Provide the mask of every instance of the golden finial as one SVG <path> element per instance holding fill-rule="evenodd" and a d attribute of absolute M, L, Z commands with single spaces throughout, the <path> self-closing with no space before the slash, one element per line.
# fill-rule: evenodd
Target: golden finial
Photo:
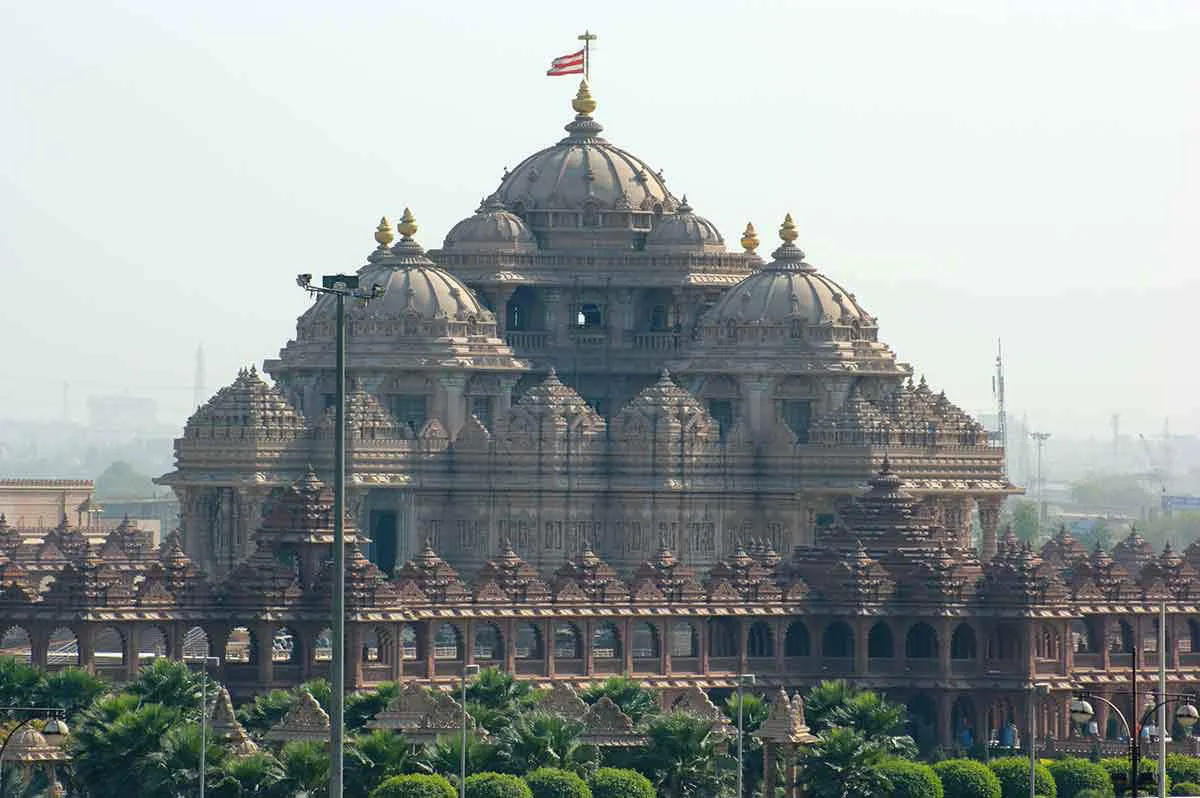
<path fill-rule="evenodd" d="M 748 222 L 741 238 L 740 242 L 747 254 L 755 252 L 758 247 L 760 242 L 755 229 L 752 223 Z"/>
<path fill-rule="evenodd" d="M 789 243 L 797 240 L 798 234 L 790 212 L 787 213 L 779 231 L 779 235 L 782 240 Z"/>
<path fill-rule="evenodd" d="M 402 215 L 400 222 L 397 226 L 398 231 L 404 239 L 411 239 L 419 229 L 414 217 L 410 209 L 406 207 Z"/>
<path fill-rule="evenodd" d="M 386 249 L 392 244 L 394 237 L 391 224 L 387 217 L 382 216 L 374 234 L 374 238 L 380 249 Z"/>
<path fill-rule="evenodd" d="M 572 103 L 572 108 L 579 114 L 585 116 L 590 116 L 596 109 L 597 103 L 591 94 L 587 80 L 583 79 L 580 84 L 578 92 Z"/>

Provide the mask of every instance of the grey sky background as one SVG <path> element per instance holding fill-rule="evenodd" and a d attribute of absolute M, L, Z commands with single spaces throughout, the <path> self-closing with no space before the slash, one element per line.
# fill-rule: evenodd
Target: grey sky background
<path fill-rule="evenodd" d="M 80 417 L 87 393 L 125 393 L 155 397 L 165 420 L 182 422 L 191 407 L 195 347 L 206 347 L 208 394 L 232 379 L 239 367 L 276 354 L 308 300 L 293 283 L 296 272 L 331 273 L 361 266 L 378 216 L 412 206 L 428 248 L 498 184 L 503 168 L 562 137 L 575 81 L 543 76 L 550 58 L 573 50 L 584 27 L 599 33 L 592 81 L 606 137 L 663 169 L 668 185 L 719 226 L 732 248 L 747 219 L 756 223 L 768 252 L 784 212 L 793 212 L 809 259 L 848 288 L 881 322 L 882 337 L 968 411 L 989 410 L 995 341 L 1005 341 L 1010 406 L 1056 434 L 1106 434 L 1112 411 L 1129 432 L 1200 432 L 1195 322 L 1200 306 L 1195 254 L 1200 177 L 1200 4 L 1193 2 L 1020 2 L 766 3 L 205 2 L 200 3 L 0 1 L 0 289 L 5 344 L 0 376 L 0 417 L 59 418 L 67 379 Z"/>

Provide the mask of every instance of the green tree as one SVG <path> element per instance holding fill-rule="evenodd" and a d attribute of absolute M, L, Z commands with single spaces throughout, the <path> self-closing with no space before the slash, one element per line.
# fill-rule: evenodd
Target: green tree
<path fill-rule="evenodd" d="M 1195 796 L 1200 795 L 1200 783 L 1183 781 L 1173 785 L 1169 794 L 1173 796 Z M 1082 798 L 1082 795 L 1076 797 Z M 1097 798 L 1103 798 L 1101 795 Z"/>
<path fill-rule="evenodd" d="M 637 769 L 651 778 L 665 798 L 710 794 L 715 795 L 731 786 L 737 761 L 726 752 L 728 740 L 724 733 L 714 729 L 711 721 L 683 713 L 675 713 L 651 716 L 644 726 L 646 743 L 636 757 Z"/>
<path fill-rule="evenodd" d="M 35 704 L 42 706 L 63 708 L 67 713 L 69 722 L 80 712 L 93 704 L 108 688 L 104 681 L 80 668 L 70 667 L 47 675 L 36 691 Z"/>
<path fill-rule="evenodd" d="M 950 759 L 934 764 L 933 769 L 943 786 L 945 798 L 1001 798 L 1001 785 L 997 776 L 983 762 L 967 759 Z"/>
<path fill-rule="evenodd" d="M 742 699 L 743 754 L 743 787 L 748 794 L 758 791 L 764 776 L 763 767 L 762 743 L 752 735 L 759 728 L 769 715 L 770 707 L 761 697 L 743 692 Z M 723 711 L 731 723 L 731 728 L 737 730 L 738 694 L 734 691 L 723 704 Z M 732 745 L 736 746 L 736 739 Z"/>
<path fill-rule="evenodd" d="M 444 777 L 436 775 L 412 774 L 391 777 L 370 793 L 369 798 L 457 798 L 457 794 L 453 786 Z"/>
<path fill-rule="evenodd" d="M 157 749 L 149 753 L 137 765 L 136 779 L 139 798 L 172 798 L 189 793 L 199 781 L 201 736 L 199 724 L 181 723 L 171 727 L 163 737 Z M 220 769 L 227 751 L 210 737 L 206 741 L 206 771 L 220 778 Z"/>
<path fill-rule="evenodd" d="M 898 758 L 892 758 L 883 762 L 880 769 L 891 784 L 890 798 L 943 798 L 944 792 L 941 781 L 929 765 Z"/>
<path fill-rule="evenodd" d="M 1166 759 L 1166 768 L 1168 777 L 1172 783 L 1179 783 L 1183 782 L 1200 783 L 1200 757 L 1185 754 L 1169 753 Z"/>
<path fill-rule="evenodd" d="M 1029 776 L 1029 760 L 1022 757 L 1005 757 L 991 760 L 989 766 L 1000 780 L 1002 798 L 1026 798 L 1030 795 Z M 1037 764 L 1035 772 L 1035 794 L 1049 798 L 1056 798 L 1057 791 L 1054 779 L 1045 765 Z"/>
<path fill-rule="evenodd" d="M 70 742 L 76 781 L 85 786 L 91 798 L 127 798 L 131 778 L 142 771 L 145 758 L 160 750 L 167 733 L 181 721 L 180 709 L 151 703 L 138 706 L 136 696 L 129 695 L 102 701 L 85 713 Z"/>
<path fill-rule="evenodd" d="M 137 696 L 144 703 L 154 703 L 178 709 L 187 714 L 198 713 L 201 701 L 203 673 L 191 670 L 185 663 L 159 658 L 139 670 L 136 679 L 127 686 L 126 691 Z"/>
<path fill-rule="evenodd" d="M 467 700 L 468 710 L 477 723 L 492 734 L 496 734 L 509 725 L 516 716 L 533 705 L 536 695 L 528 682 L 516 679 L 513 675 L 495 668 L 487 668 L 480 671 L 479 676 L 467 687 Z"/>
<path fill-rule="evenodd" d="M 590 788 L 577 774 L 567 771 L 551 768 L 540 768 L 528 774 L 525 778 L 526 783 L 529 787 L 534 798 L 592 798 Z"/>
<path fill-rule="evenodd" d="M 208 791 L 214 798 L 284 798 L 288 789 L 284 768 L 273 755 L 265 751 L 258 751 L 248 756 L 233 756 L 226 758 Z"/>
<path fill-rule="evenodd" d="M 276 689 L 264 694 L 255 695 L 252 701 L 244 704 L 237 709 L 237 716 L 240 722 L 247 731 L 260 736 L 281 720 L 296 702 L 295 692 Z"/>
<path fill-rule="evenodd" d="M 501 730 L 497 736 L 499 758 L 507 772 L 520 774 L 547 767 L 567 770 L 586 777 L 598 767 L 600 759 L 599 751 L 595 746 L 581 743 L 579 737 L 585 729 L 581 721 L 564 718 L 556 714 L 534 711 L 517 716 L 512 723 Z"/>
<path fill-rule="evenodd" d="M 607 696 L 611 700 L 636 724 L 648 715 L 657 714 L 660 710 L 657 695 L 644 687 L 636 679 L 620 676 L 613 676 L 600 683 L 586 689 L 579 695 L 587 704 L 593 704 L 603 696 Z"/>
<path fill-rule="evenodd" d="M 888 757 L 887 749 L 880 743 L 868 740 L 855 729 L 834 726 L 818 735 L 818 740 L 806 750 L 801 758 L 800 779 L 812 798 L 861 798 L 865 796 L 890 795 L 891 784 L 881 766 Z"/>
<path fill-rule="evenodd" d="M 600 768 L 588 779 L 593 798 L 655 798 L 654 784 L 642 774 L 634 770 L 613 768 Z"/>
<path fill-rule="evenodd" d="M 1035 501 L 1024 499 L 1017 499 L 1012 501 L 1001 519 L 1001 525 L 1005 527 L 1011 527 L 1015 536 L 1022 542 L 1036 542 L 1040 528 L 1038 505 Z"/>
<path fill-rule="evenodd" d="M 23 706 L 33 705 L 43 687 L 43 674 L 37 669 L 12 657 L 1 657 L 0 662 L 0 707 Z"/>
<path fill-rule="evenodd" d="M 812 689 L 805 701 L 806 715 L 815 732 L 839 727 L 855 729 L 867 741 L 879 744 L 888 756 L 911 757 L 916 753 L 915 742 L 906 734 L 907 712 L 904 706 L 887 700 L 877 693 L 859 689 L 842 680 L 823 681 Z"/>
<path fill-rule="evenodd" d="M 1085 477 L 1072 483 L 1070 489 L 1072 501 L 1079 509 L 1087 511 L 1117 511 L 1132 515 L 1140 515 L 1143 509 L 1158 505 L 1156 497 L 1147 492 L 1140 477 L 1132 474 L 1090 474 Z"/>
<path fill-rule="evenodd" d="M 386 708 L 399 692 L 399 687 L 396 683 L 388 681 L 380 684 L 375 689 L 353 693 L 347 696 L 345 707 L 346 724 L 348 729 L 355 730 L 363 728 L 369 720 Z"/>
<path fill-rule="evenodd" d="M 95 497 L 101 501 L 117 499 L 138 499 L 153 498 L 156 494 L 156 487 L 150 477 L 137 471 L 128 462 L 118 461 L 111 464 L 97 476 L 94 482 Z"/>
<path fill-rule="evenodd" d="M 1103 794 L 1112 795 L 1112 782 L 1107 771 L 1101 765 L 1084 759 L 1068 758 L 1052 762 L 1047 766 L 1056 786 L 1057 798 L 1078 798 L 1079 793 L 1086 790 L 1099 791 Z"/>
<path fill-rule="evenodd" d="M 398 775 L 430 772 L 430 767 L 423 748 L 415 747 L 401 736 L 387 730 L 378 729 L 354 738 L 347 750 L 344 780 L 347 795 L 365 795 L 387 778 Z"/>
<path fill-rule="evenodd" d="M 476 732 L 468 735 L 466 753 L 467 773 L 504 771 L 499 745 L 484 739 Z M 430 754 L 430 765 L 433 772 L 450 775 L 457 779 L 460 767 L 462 746 L 460 733 L 442 736 L 433 747 Z"/>
<path fill-rule="evenodd" d="M 488 772 L 475 774 L 468 777 L 465 782 L 465 798 L 533 798 L 531 788 L 517 775 Z"/>
<path fill-rule="evenodd" d="M 293 798 L 320 798 L 328 795 L 329 767 L 329 755 L 324 744 L 318 742 L 293 740 L 286 743 L 280 752 L 279 759 L 285 774 L 285 781 Z"/>

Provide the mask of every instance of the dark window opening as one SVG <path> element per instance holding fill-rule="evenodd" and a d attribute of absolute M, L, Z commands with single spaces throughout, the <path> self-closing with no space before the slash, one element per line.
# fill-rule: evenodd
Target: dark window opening
<path fill-rule="evenodd" d="M 710 399 L 708 402 L 708 408 L 710 416 L 718 423 L 720 439 L 723 441 L 727 438 L 729 431 L 732 427 L 734 418 L 732 401 L 727 399 Z"/>
<path fill-rule="evenodd" d="M 599 305 L 590 303 L 586 303 L 577 306 L 574 316 L 575 326 L 584 329 L 594 329 L 603 327 L 603 315 Z"/>
<path fill-rule="evenodd" d="M 805 444 L 809 442 L 809 430 L 811 411 L 811 402 L 804 400 L 784 400 L 782 409 L 784 421 L 795 437 L 797 443 Z"/>
<path fill-rule="evenodd" d="M 335 408 L 337 403 L 336 394 L 332 393 L 327 393 L 323 395 L 324 410 Z"/>
<path fill-rule="evenodd" d="M 528 321 L 528 313 L 525 307 L 518 304 L 514 304 L 510 303 L 507 308 L 508 313 L 506 325 L 507 329 L 513 331 L 522 331 L 527 329 Z"/>
<path fill-rule="evenodd" d="M 422 395 L 395 395 L 392 400 L 393 414 L 397 421 L 408 426 L 414 435 L 420 432 L 426 421 L 426 397 Z"/>
<path fill-rule="evenodd" d="M 370 519 L 370 532 L 371 542 L 368 547 L 367 557 L 389 576 L 393 574 L 396 565 L 397 551 L 397 514 L 393 511 L 372 511 Z"/>
<path fill-rule="evenodd" d="M 487 396 L 481 397 L 472 397 L 470 400 L 470 413 L 486 428 L 490 430 L 492 422 L 492 398 Z"/>
<path fill-rule="evenodd" d="M 651 309 L 650 316 L 650 327 L 651 331 L 666 331 L 669 329 L 668 318 L 668 308 L 664 305 L 656 305 Z"/>

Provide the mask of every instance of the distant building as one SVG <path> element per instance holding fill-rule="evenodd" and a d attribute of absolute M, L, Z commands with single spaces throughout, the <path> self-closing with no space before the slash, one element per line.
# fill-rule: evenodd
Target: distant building
<path fill-rule="evenodd" d="M 88 528 L 99 524 L 99 514 L 92 502 L 94 487 L 92 480 L 40 479 L 0 479 L 0 516 L 4 516 L 10 525 L 17 528 L 44 529 L 56 527 L 65 517 L 78 527 Z"/>

